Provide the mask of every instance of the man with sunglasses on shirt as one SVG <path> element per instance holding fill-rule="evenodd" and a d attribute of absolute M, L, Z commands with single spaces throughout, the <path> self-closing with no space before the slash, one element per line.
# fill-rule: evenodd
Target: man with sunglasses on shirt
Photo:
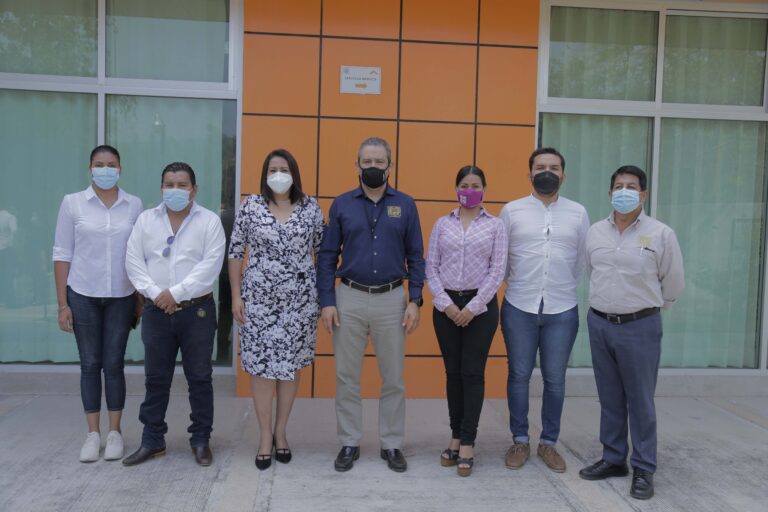
<path fill-rule="evenodd" d="M 603 446 L 602 459 L 579 472 L 582 479 L 593 480 L 626 476 L 629 471 L 625 461 L 630 452 L 627 437 L 628 429 L 632 442 L 631 464 L 633 472 L 630 494 L 635 499 L 650 499 L 654 493 L 653 478 L 657 462 L 656 416 L 654 398 L 661 352 L 662 324 L 660 310 L 670 307 L 682 294 L 684 287 L 683 258 L 674 232 L 670 227 L 643 213 L 643 204 L 648 196 L 646 173 L 636 166 L 629 165 L 618 168 L 611 177 L 609 193 L 613 210 L 609 217 L 594 224 L 587 234 L 587 269 L 590 275 L 589 310 L 587 318 L 594 374 L 601 407 L 600 440 Z"/>
<path fill-rule="evenodd" d="M 126 268 L 129 277 L 136 290 L 147 298 L 142 317 L 142 338 L 145 349 L 145 399 L 140 408 L 139 420 L 144 424 L 141 445 L 138 450 L 124 459 L 123 464 L 129 467 L 165 454 L 166 413 L 177 354 L 181 349 L 183 370 L 189 387 L 189 400 L 191 408 L 190 443 L 196 462 L 202 466 L 211 465 L 212 458 L 209 442 L 213 419 L 212 356 L 215 331 L 217 327 L 215 306 L 212 293 L 213 285 L 221 270 L 225 251 L 225 235 L 219 216 L 194 201 L 197 191 L 195 173 L 187 163 L 177 162 L 165 166 L 161 178 L 162 203 L 154 209 L 147 210 L 138 217 L 128 242 Z"/>

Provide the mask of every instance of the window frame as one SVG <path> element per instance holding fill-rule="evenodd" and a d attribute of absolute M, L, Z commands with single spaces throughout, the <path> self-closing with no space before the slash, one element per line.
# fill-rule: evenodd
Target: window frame
<path fill-rule="evenodd" d="M 244 23 L 244 0 L 229 0 L 228 57 L 228 76 L 226 82 L 174 81 L 164 80 L 115 78 L 106 77 L 106 0 L 97 0 L 97 77 L 87 77 L 0 72 L 0 89 L 48 92 L 81 93 L 97 95 L 97 145 L 105 144 L 106 122 L 106 99 L 107 95 L 165 97 L 192 99 L 236 100 L 236 134 L 237 146 L 235 152 L 235 199 L 237 204 L 240 196 L 241 166 L 240 142 L 242 138 L 242 63 Z M 231 365 L 214 366 L 214 373 L 233 374 L 237 360 L 237 344 L 233 342 Z M 134 367 L 129 366 L 126 373 L 132 373 Z"/>
<path fill-rule="evenodd" d="M 664 56 L 667 16 L 675 16 L 756 18 L 768 19 L 768 5 L 727 3 L 687 0 L 668 1 L 656 0 L 643 1 L 635 0 L 540 0 L 539 49 L 537 94 L 537 112 L 535 126 L 535 143 L 538 148 L 543 113 L 647 117 L 652 119 L 652 166 L 649 173 L 651 182 L 650 215 L 655 216 L 657 209 L 662 119 L 668 118 L 699 119 L 768 122 L 768 55 L 764 71 L 763 106 L 743 106 L 667 103 L 663 103 Z M 553 7 L 569 7 L 647 11 L 656 11 L 659 16 L 658 25 L 655 88 L 653 101 L 610 100 L 552 97 L 548 97 L 551 12 Z M 768 375 L 768 287 L 766 283 L 768 275 L 768 235 L 762 242 L 763 253 L 762 306 L 760 320 L 758 368 L 754 369 L 662 369 L 662 374 L 746 374 Z M 768 53 L 768 40 L 765 48 Z M 764 222 L 768 224 L 768 216 Z"/>

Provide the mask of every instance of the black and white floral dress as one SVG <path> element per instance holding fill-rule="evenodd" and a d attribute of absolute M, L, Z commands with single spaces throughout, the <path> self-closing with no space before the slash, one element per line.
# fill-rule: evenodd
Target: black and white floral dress
<path fill-rule="evenodd" d="M 315 199 L 307 197 L 297 204 L 288 220 L 283 225 L 277 221 L 261 195 L 251 195 L 239 206 L 233 228 L 229 250 L 229 258 L 243 259 L 247 245 L 249 253 L 240 291 L 245 305 L 245 324 L 240 329 L 241 362 L 245 372 L 269 379 L 294 380 L 296 371 L 312 363 L 315 349 L 319 308 L 313 250 L 319 248 L 323 230 L 323 215 Z"/>

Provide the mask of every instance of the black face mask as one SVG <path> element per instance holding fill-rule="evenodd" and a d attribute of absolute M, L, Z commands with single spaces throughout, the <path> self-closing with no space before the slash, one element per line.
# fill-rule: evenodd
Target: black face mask
<path fill-rule="evenodd" d="M 361 180 L 364 185 L 370 188 L 375 189 L 381 187 L 386 181 L 385 176 L 386 169 L 382 169 L 375 167 L 368 167 L 364 168 L 361 168 Z"/>
<path fill-rule="evenodd" d="M 536 192 L 544 196 L 549 196 L 554 194 L 559 190 L 560 184 L 560 179 L 554 172 L 548 171 L 544 171 L 533 176 L 533 186 Z"/>

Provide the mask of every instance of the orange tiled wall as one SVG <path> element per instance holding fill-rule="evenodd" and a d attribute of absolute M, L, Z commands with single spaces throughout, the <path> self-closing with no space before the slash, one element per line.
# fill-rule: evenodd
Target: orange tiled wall
<path fill-rule="evenodd" d="M 425 243 L 436 219 L 455 207 L 454 177 L 460 167 L 473 162 L 485 170 L 488 181 L 487 205 L 497 215 L 503 203 L 529 193 L 525 162 L 534 145 L 539 1 L 535 0 L 379 0 L 373 3 L 356 0 L 245 0 L 242 162 L 242 194 L 257 193 L 261 164 L 267 151 L 282 146 L 297 156 L 305 191 L 318 196 L 326 215 L 333 197 L 358 185 L 354 165 L 358 142 L 369 136 L 382 136 L 392 144 L 395 164 L 389 183 L 417 199 Z M 431 321 L 431 302 L 427 291 L 419 329 L 407 339 L 406 388 L 409 397 L 444 397 L 444 372 Z M 303 371 L 300 396 L 333 397 L 335 383 L 331 338 L 320 330 L 315 365 Z M 355 95 L 338 93 L 341 65 L 382 67 L 381 95 Z M 505 396 L 506 362 L 500 331 L 495 338 L 487 369 L 487 397 Z M 365 397 L 377 397 L 379 381 L 375 358 L 365 359 L 362 388 Z M 238 369 L 238 394 L 248 395 L 248 378 Z"/>

